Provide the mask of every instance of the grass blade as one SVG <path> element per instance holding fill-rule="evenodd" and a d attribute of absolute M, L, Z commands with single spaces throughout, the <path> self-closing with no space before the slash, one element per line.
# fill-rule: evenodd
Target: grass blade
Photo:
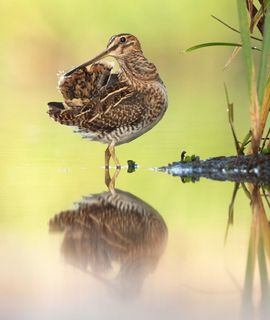
<path fill-rule="evenodd" d="M 253 76 L 254 72 L 254 65 L 251 48 L 251 44 L 249 28 L 248 17 L 245 0 L 237 0 L 238 9 L 239 23 L 241 37 L 242 41 L 244 60 L 246 67 L 247 77 L 248 81 L 248 85 L 249 95 L 251 99 L 252 93 Z"/>
<path fill-rule="evenodd" d="M 231 63 L 236 56 L 237 56 L 241 49 L 241 47 L 235 47 L 233 50 L 232 54 L 230 56 L 223 68 L 224 71 Z"/>
<path fill-rule="evenodd" d="M 264 96 L 261 109 L 261 135 L 263 135 L 263 132 L 265 128 L 267 119 L 269 114 L 270 108 L 270 78 L 269 76 L 267 83 L 265 87 L 264 94 Z"/>
<path fill-rule="evenodd" d="M 248 144 L 249 142 L 250 144 L 250 139 L 252 135 L 251 131 L 249 131 L 244 138 L 241 144 L 241 151 L 243 155 L 245 149 Z"/>
<path fill-rule="evenodd" d="M 183 51 L 186 52 L 186 53 L 189 52 L 199 49 L 207 47 L 218 46 L 227 46 L 232 47 L 230 46 L 237 47 L 242 47 L 242 44 L 238 43 L 222 42 L 207 42 L 209 43 L 204 43 L 193 46 Z M 251 47 L 251 49 L 259 51 L 261 51 L 261 49 L 257 47 Z"/>
<path fill-rule="evenodd" d="M 234 142 L 236 149 L 238 155 L 244 154 L 241 152 L 241 148 L 239 143 L 237 137 L 234 126 L 234 107 L 233 103 L 230 102 L 227 88 L 226 84 L 224 84 L 225 96 L 226 96 L 227 106 L 228 118 L 234 141 Z"/>
<path fill-rule="evenodd" d="M 239 189 L 240 183 L 235 183 L 231 201 L 229 206 L 228 215 L 227 225 L 226 228 L 224 240 L 224 244 L 226 244 L 227 239 L 229 231 L 230 226 L 232 226 L 234 221 L 234 204 L 236 199 L 237 193 Z"/>
<path fill-rule="evenodd" d="M 256 154 L 259 149 L 261 136 L 259 107 L 257 95 L 257 89 L 255 75 L 255 69 L 254 64 L 251 47 L 251 43 L 249 27 L 248 16 L 248 11 L 246 7 L 246 0 L 237 0 L 239 21 L 240 32 L 242 41 L 243 49 L 242 49 L 244 60 L 247 76 L 248 88 L 250 104 L 251 132 L 252 130 L 252 142 L 251 146 L 252 148 L 252 152 Z"/>
<path fill-rule="evenodd" d="M 242 315 L 243 319 L 247 319 L 252 315 L 253 317 L 254 308 L 252 296 L 254 279 L 255 269 L 257 255 L 258 239 L 257 241 L 258 235 L 258 228 L 256 225 L 256 220 L 253 215 L 253 219 L 251 229 L 249 242 L 248 249 L 248 254 L 247 258 L 245 275 L 243 292 L 242 295 Z"/>
<path fill-rule="evenodd" d="M 258 94 L 258 98 L 260 106 L 262 106 L 263 102 L 264 94 L 267 78 L 267 65 L 268 59 L 270 52 L 270 0 L 267 0 L 266 3 L 267 3 L 264 28 L 264 33 L 262 47 L 262 51 L 260 59 L 259 69 L 258 76 L 258 88 L 257 86 Z"/>
<path fill-rule="evenodd" d="M 238 43 L 221 42 L 207 42 L 209 43 L 204 43 L 193 46 L 183 51 L 186 52 L 190 52 L 199 49 L 207 47 L 218 46 L 226 46 L 241 47 L 242 45 Z"/>
<path fill-rule="evenodd" d="M 251 21 L 250 26 L 250 32 L 252 33 L 254 29 L 255 26 L 258 26 L 257 27 L 262 35 L 263 35 L 264 16 L 263 7 L 264 7 L 263 2 L 266 0 L 259 0 L 260 4 L 261 2 L 261 7 L 258 12 L 257 7 L 253 4 L 253 0 L 246 0 L 246 4 L 247 8 L 249 11 Z"/>
<path fill-rule="evenodd" d="M 219 22 L 233 31 L 237 33 L 240 33 L 240 31 L 233 27 L 228 24 L 219 18 L 213 15 L 210 16 Z M 251 38 L 258 41 L 262 41 L 263 40 L 254 36 L 251 36 Z"/>

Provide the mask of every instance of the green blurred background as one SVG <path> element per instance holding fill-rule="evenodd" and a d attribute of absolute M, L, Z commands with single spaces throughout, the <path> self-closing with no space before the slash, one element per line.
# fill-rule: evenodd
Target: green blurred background
<path fill-rule="evenodd" d="M 124 32 L 132 33 L 140 39 L 145 56 L 155 63 L 168 89 L 169 108 L 161 123 L 148 133 L 129 144 L 120 146 L 116 151 L 122 164 L 128 159 L 136 160 L 143 168 L 131 176 L 121 172 L 117 186 L 142 197 L 163 212 L 175 212 L 167 219 L 176 219 L 177 212 L 184 211 L 190 218 L 200 207 L 201 190 L 211 190 L 214 200 L 223 196 L 228 200 L 228 193 L 220 191 L 224 189 L 231 191 L 231 185 L 222 185 L 218 191 L 211 182 L 206 182 L 192 189 L 187 186 L 183 199 L 179 196 L 180 182 L 164 175 L 148 172 L 145 168 L 163 165 L 179 158 L 182 150 L 205 157 L 234 154 L 233 142 L 227 119 L 226 104 L 223 83 L 227 84 L 231 99 L 235 104 L 235 120 L 239 136 L 243 137 L 249 127 L 244 72 L 240 54 L 224 72 L 223 67 L 231 53 L 231 48 L 207 48 L 185 55 L 181 51 L 197 43 L 212 41 L 239 41 L 239 36 L 212 19 L 209 15 L 213 14 L 238 28 L 235 0 L 219 1 L 214 0 L 200 1 L 181 0 L 153 1 L 87 1 L 17 0 L 0 2 L 0 43 L 1 137 L 0 177 L 1 181 L 1 217 L 2 227 L 25 223 L 28 230 L 33 226 L 43 228 L 44 224 L 53 213 L 68 207 L 83 194 L 98 192 L 104 190 L 103 177 L 104 145 L 83 140 L 68 127 L 61 126 L 50 119 L 46 113 L 48 101 L 61 100 L 60 94 L 57 90 L 57 72 L 83 62 L 104 49 L 111 35 Z M 162 193 L 175 192 L 170 201 L 164 201 Z M 192 204 L 195 191 L 198 202 Z M 211 214 L 211 208 L 206 208 L 207 212 Z M 216 210 L 212 202 L 212 211 Z"/>

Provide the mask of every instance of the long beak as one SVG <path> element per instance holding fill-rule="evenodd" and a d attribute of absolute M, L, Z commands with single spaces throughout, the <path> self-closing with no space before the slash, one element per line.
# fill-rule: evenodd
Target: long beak
<path fill-rule="evenodd" d="M 102 59 L 103 58 L 107 57 L 110 53 L 112 51 L 117 47 L 115 46 L 112 47 L 107 49 L 102 52 L 95 57 L 88 61 L 78 66 L 77 66 L 70 70 L 65 73 L 64 76 L 69 76 L 74 72 L 79 69 L 85 67 L 98 61 Z"/>

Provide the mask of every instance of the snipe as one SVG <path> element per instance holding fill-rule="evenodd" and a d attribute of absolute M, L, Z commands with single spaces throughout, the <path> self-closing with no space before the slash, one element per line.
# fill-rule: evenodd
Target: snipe
<path fill-rule="evenodd" d="M 110 38 L 107 48 L 93 59 L 59 75 L 59 87 L 65 102 L 50 102 L 48 113 L 53 119 L 62 124 L 72 126 L 86 138 L 108 144 L 105 154 L 105 164 L 108 168 L 111 156 L 119 169 L 120 165 L 115 153 L 115 146 L 133 140 L 149 130 L 159 122 L 166 111 L 168 102 L 166 89 L 160 77 L 154 64 L 148 61 L 143 54 L 140 43 L 136 37 L 130 34 L 119 34 Z M 112 73 L 112 64 L 97 62 L 101 59 L 110 55 L 115 58 L 120 66 L 117 73 Z"/>
<path fill-rule="evenodd" d="M 138 296 L 145 280 L 156 268 L 161 257 L 167 245 L 168 231 L 166 224 L 161 215 L 153 208 L 142 200 L 130 193 L 116 189 L 114 195 L 109 192 L 104 192 L 87 196 L 77 202 L 74 209 L 62 211 L 53 217 L 49 223 L 49 232 L 65 232 L 61 247 L 61 251 L 66 262 L 84 271 L 106 286 L 114 294 L 119 294 L 125 298 Z"/>

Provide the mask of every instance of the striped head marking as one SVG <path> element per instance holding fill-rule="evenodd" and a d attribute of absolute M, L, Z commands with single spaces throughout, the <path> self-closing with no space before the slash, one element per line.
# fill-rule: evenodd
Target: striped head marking
<path fill-rule="evenodd" d="M 136 37 L 132 35 L 127 33 L 122 33 L 124 34 L 120 34 L 112 36 L 109 41 L 107 46 L 107 50 L 110 51 L 109 55 L 115 57 L 115 58 L 120 57 L 120 58 L 128 54 L 133 51 L 138 51 L 142 52 L 141 47 L 139 40 Z"/>

